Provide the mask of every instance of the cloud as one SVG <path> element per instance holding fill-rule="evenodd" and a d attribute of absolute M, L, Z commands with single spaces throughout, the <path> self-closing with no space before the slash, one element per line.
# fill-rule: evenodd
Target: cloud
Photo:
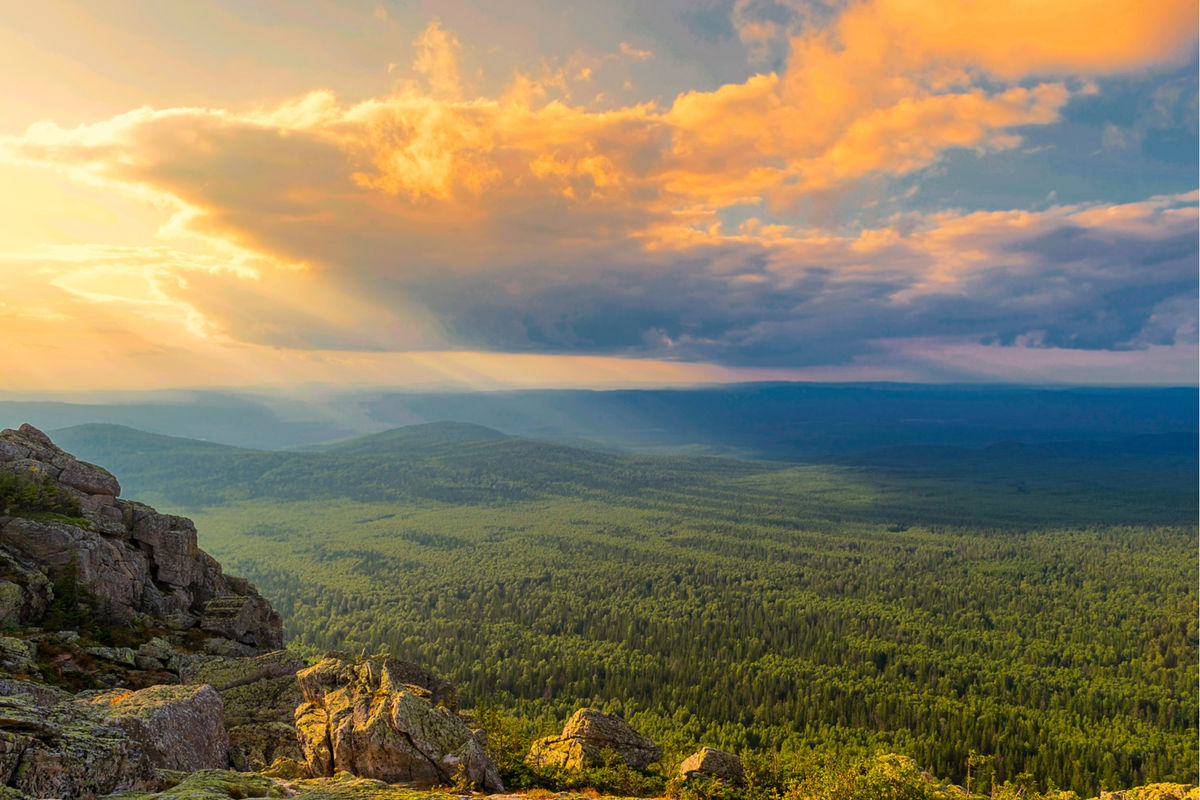
<path fill-rule="evenodd" d="M 897 341 L 948 342 L 999 348 L 1124 351 L 1188 345 L 1195 334 L 1196 197 L 1054 207 L 1044 211 L 941 212 L 897 217 L 881 227 L 859 231 L 824 230 L 785 223 L 796 206 L 869 180 L 926 170 L 954 149 L 985 153 L 1017 147 L 1024 127 L 1054 123 L 1088 76 L 1169 63 L 1194 42 L 1194 4 L 1111 4 L 1101 16 L 1081 2 L 978 4 L 876 0 L 852 4 L 828 19 L 792 27 L 786 68 L 706 91 L 686 92 L 667 104 L 645 103 L 599 111 L 545 98 L 549 82 L 518 74 L 499 97 L 466 97 L 458 65 L 460 42 L 435 19 L 417 38 L 414 67 L 428 85 L 405 84 L 389 95 L 346 105 L 324 90 L 261 110 L 139 109 L 100 123 L 67 129 L 46 122 L 0 142 L 0 158 L 56 169 L 92 183 L 140 193 L 173 214 L 159 241 L 121 257 L 138 266 L 118 266 L 100 257 L 74 274 L 44 273 L 62 307 L 136 308 L 144 322 L 173 318 L 183 329 L 216 345 L 346 353 L 461 350 L 634 357 L 788 368 L 870 365 Z M 624 56 L 641 60 L 653 54 L 622 43 Z M 723 222 L 732 207 L 749 220 L 739 225 Z M 224 257 L 243 270 L 215 269 Z"/>
<path fill-rule="evenodd" d="M 1014 80 L 1031 75 L 1090 75 L 1129 71 L 1187 58 L 1194 45 L 1198 17 L 1197 4 L 1183 0 L 1166 0 L 1149 5 L 1135 0 L 1111 0 L 1100 6 L 1090 0 L 999 0 L 983 3 L 964 3 L 957 0 L 870 0 L 851 4 L 838 20 L 837 35 L 845 55 L 884 63 L 918 65 L 935 73 L 956 66 L 982 71 L 1000 79 Z"/>
<path fill-rule="evenodd" d="M 648 61 L 654 57 L 654 53 L 647 49 L 638 48 L 625 41 L 619 43 L 620 53 L 631 60 L 641 62 Z"/>
<path fill-rule="evenodd" d="M 451 33 L 442 28 L 439 19 L 434 18 L 425 29 L 414 41 L 416 56 L 413 63 L 413 70 L 427 77 L 433 96 L 450 99 L 459 98 L 462 90 L 458 64 L 458 56 L 461 46 L 457 38 Z"/>

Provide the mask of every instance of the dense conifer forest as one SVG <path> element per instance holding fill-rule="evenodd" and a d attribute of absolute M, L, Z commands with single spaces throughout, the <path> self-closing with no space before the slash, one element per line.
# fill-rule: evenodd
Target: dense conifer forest
<path fill-rule="evenodd" d="M 760 758 L 801 759 L 815 752 L 900 751 L 934 773 L 963 781 L 969 765 L 998 781 L 1019 779 L 1088 792 L 1161 780 L 1195 781 L 1197 683 L 1196 466 L 1193 440 L 1166 437 L 1082 445 L 1001 446 L 972 450 L 913 448 L 877 452 L 854 463 L 797 464 L 629 455 L 581 450 L 444 425 L 373 437 L 317 453 L 254 452 L 97 426 L 59 432 L 63 445 L 122 474 L 127 492 L 195 517 L 203 545 L 233 572 L 249 576 L 284 615 L 291 644 L 307 651 L 384 649 L 430 666 L 459 682 L 464 704 L 501 717 L 528 735 L 549 732 L 581 704 L 619 712 L 675 754 L 705 743 Z"/>

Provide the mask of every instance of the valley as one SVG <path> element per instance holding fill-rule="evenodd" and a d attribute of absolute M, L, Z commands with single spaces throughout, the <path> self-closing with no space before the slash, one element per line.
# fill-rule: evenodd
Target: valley
<path fill-rule="evenodd" d="M 890 448 L 817 464 L 635 455 L 532 441 L 458 423 L 404 428 L 307 453 L 243 450 L 100 425 L 55 432 L 64 446 L 121 474 L 131 493 L 196 519 L 203 545 L 232 570 L 250 577 L 283 615 L 289 644 L 314 657 L 329 648 L 371 652 L 382 649 L 431 667 L 458 683 L 464 706 L 484 710 L 519 743 L 554 730 L 581 704 L 620 713 L 674 754 L 685 755 L 698 743 L 795 761 L 835 752 L 854 759 L 878 751 L 903 752 L 934 773 L 962 782 L 973 757 L 998 781 L 1027 777 L 1082 793 L 1157 780 L 1194 781 L 1196 682 L 1195 458 L 1186 436 L 969 448 Z"/>

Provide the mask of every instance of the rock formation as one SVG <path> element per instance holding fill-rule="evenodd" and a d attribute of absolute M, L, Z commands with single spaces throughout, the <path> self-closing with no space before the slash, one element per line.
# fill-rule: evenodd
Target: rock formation
<path fill-rule="evenodd" d="M 743 784 L 744 778 L 743 766 L 739 757 L 725 751 L 708 747 L 704 747 L 683 761 L 680 766 L 680 774 L 685 777 L 696 776 L 719 779 L 737 785 Z"/>
<path fill-rule="evenodd" d="M 295 710 L 295 722 L 309 771 L 315 776 L 329 776 L 340 771 L 391 782 L 406 781 L 428 784 L 466 782 L 483 791 L 504 791 L 496 767 L 478 739 L 446 701 L 456 702 L 452 685 L 414 665 L 384 656 L 355 660 L 333 652 L 317 664 L 297 674 L 305 702 Z"/>
<path fill-rule="evenodd" d="M 110 723 L 121 729 L 134 741 L 141 745 L 156 767 L 184 771 L 221 768 L 228 766 L 228 738 L 224 725 L 223 706 L 219 696 L 212 686 L 164 686 L 151 687 L 137 691 L 114 691 L 101 694 L 86 701 L 104 715 Z"/>
<path fill-rule="evenodd" d="M 246 656 L 283 646 L 281 620 L 248 582 L 222 574 L 221 565 L 197 547 L 195 526 L 186 518 L 158 513 L 149 506 L 119 498 L 120 483 L 103 468 L 79 461 L 53 444 L 47 435 L 27 424 L 0 432 L 0 470 L 47 484 L 77 500 L 82 518 L 76 521 L 61 517 L 0 515 L 0 612 L 7 621 L 34 624 L 43 617 L 52 598 L 52 583 L 66 581 L 97 607 L 94 611 L 112 622 L 133 622 L 172 618 L 177 627 L 200 630 L 238 643 Z"/>
<path fill-rule="evenodd" d="M 254 657 L 234 658 L 201 654 L 191 657 L 180 671 L 180 679 L 187 684 L 210 684 L 215 687 L 223 703 L 229 742 L 230 763 L 237 769 L 264 769 L 280 757 L 304 761 L 293 722 L 295 708 L 305 701 L 295 675 L 305 667 L 300 658 L 290 651 L 280 650 Z"/>
<path fill-rule="evenodd" d="M 211 687 L 160 686 L 139 691 L 74 696 L 41 683 L 0 678 L 0 782 L 32 797 L 90 798 L 124 789 L 158 789 L 160 778 L 157 769 L 192 770 L 226 766 L 227 760 L 220 699 Z"/>
<path fill-rule="evenodd" d="M 662 751 L 653 741 L 634 730 L 621 718 L 590 708 L 579 709 L 568 721 L 559 736 L 540 739 L 532 745 L 527 761 L 535 766 L 546 766 L 577 770 L 605 764 L 605 750 L 613 751 L 626 765 L 638 769 L 644 769 L 662 757 Z"/>
<path fill-rule="evenodd" d="M 248 702 L 254 702 L 260 719 L 282 722 L 276 733 L 299 755 L 290 713 L 300 698 L 294 675 L 301 662 L 287 651 L 253 662 L 262 649 L 282 646 L 281 619 L 246 580 L 224 575 L 218 563 L 197 547 L 193 522 L 119 498 L 120 485 L 110 473 L 61 451 L 37 428 L 0 431 L 0 473 L 6 493 L 0 508 L 0 626 L 20 629 L 0 638 L 0 783 L 29 796 L 91 797 L 125 789 L 159 789 L 162 769 L 185 771 L 227 768 L 232 754 L 221 694 L 211 686 L 216 661 L 243 672 L 221 682 L 231 700 L 242 700 L 237 688 L 274 680 L 292 687 L 272 686 L 288 709 L 282 712 L 258 696 L 234 704 L 238 723 L 249 724 Z"/>

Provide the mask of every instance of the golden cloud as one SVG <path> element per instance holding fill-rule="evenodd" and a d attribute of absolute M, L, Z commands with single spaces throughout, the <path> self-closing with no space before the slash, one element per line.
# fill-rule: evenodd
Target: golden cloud
<path fill-rule="evenodd" d="M 1047 73 L 1074 75 L 1135 68 L 1173 57 L 1194 40 L 1194 2 L 1126 3 L 1055 2 L 962 3 L 955 0 L 871 0 L 851 5 L 831 24 L 794 35 L 788 69 L 710 91 L 682 93 L 667 109 L 648 104 L 598 112 L 556 101 L 538 104 L 521 75 L 503 98 L 463 100 L 457 60 L 460 42 L 435 19 L 415 40 L 415 69 L 428 79 L 428 92 L 407 84 L 391 96 L 342 107 L 330 92 L 318 92 L 268 111 L 240 113 L 197 109 L 142 110 L 96 125 L 67 130 L 43 124 L 6 144 L 27 160 L 80 167 L 119 183 L 151 187 L 190 209 L 189 227 L 292 259 L 337 264 L 338 253 L 284 246 L 291 226 L 371 242 L 365 224 L 384 226 L 436 256 L 446 246 L 431 241 L 453 230 L 459 247 L 476 246 L 501 262 L 556 243 L 608 245 L 616 238 L 639 238 L 661 248 L 667 226 L 707 228 L 719 208 L 733 204 L 769 202 L 782 208 L 809 194 L 838 189 L 872 175 L 907 173 L 931 165 L 950 149 L 998 150 L 1017 145 L 1016 127 L 1054 122 L 1072 94 L 1065 83 L 1052 81 L 995 90 L 972 85 L 975 73 L 1006 81 Z"/>

